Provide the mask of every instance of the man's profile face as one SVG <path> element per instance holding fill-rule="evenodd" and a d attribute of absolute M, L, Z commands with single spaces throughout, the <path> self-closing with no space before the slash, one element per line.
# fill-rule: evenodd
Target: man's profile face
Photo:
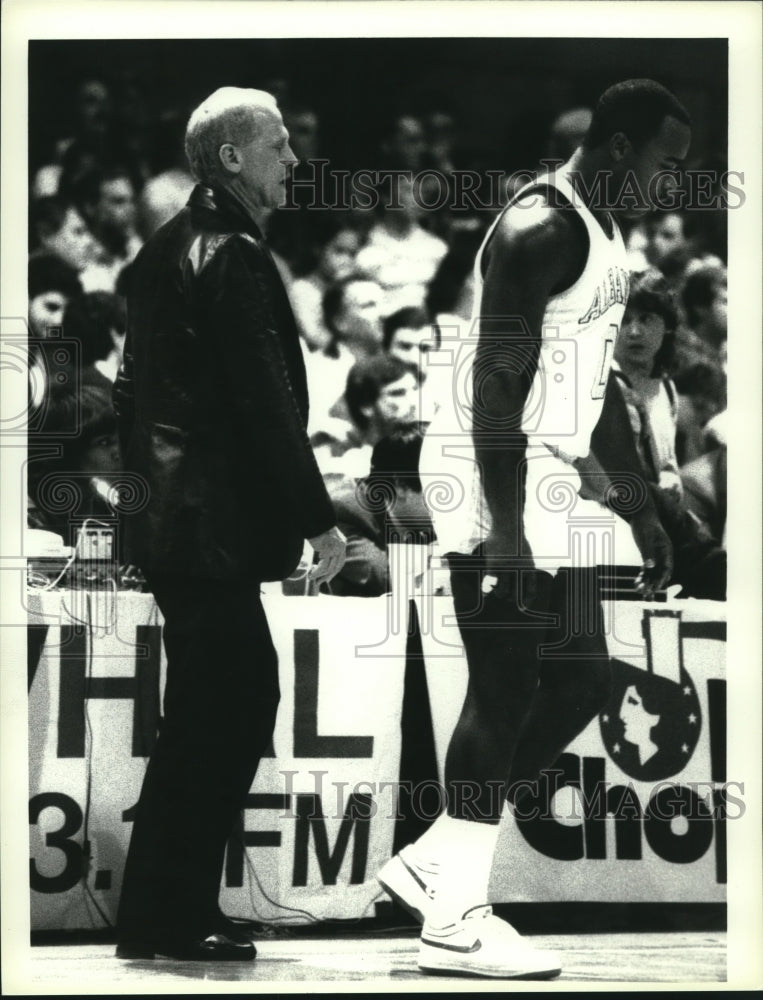
<path fill-rule="evenodd" d="M 691 143 L 691 127 L 669 115 L 663 119 L 657 132 L 638 147 L 632 147 L 627 156 L 621 163 L 621 167 L 630 172 L 643 200 L 647 206 L 639 205 L 634 207 L 630 204 L 618 211 L 627 218 L 637 218 L 667 203 L 671 192 L 677 185 L 677 181 L 667 176 L 660 178 L 658 190 L 654 190 L 654 179 L 660 174 L 678 170 L 685 159 Z"/>
<path fill-rule="evenodd" d="M 247 144 L 238 147 L 242 162 L 238 180 L 254 203 L 262 208 L 274 208 L 285 203 L 285 186 L 288 175 L 298 161 L 291 149 L 289 142 L 289 134 L 283 123 L 281 115 L 276 109 L 262 109 L 257 112 L 258 131 L 255 139 Z"/>

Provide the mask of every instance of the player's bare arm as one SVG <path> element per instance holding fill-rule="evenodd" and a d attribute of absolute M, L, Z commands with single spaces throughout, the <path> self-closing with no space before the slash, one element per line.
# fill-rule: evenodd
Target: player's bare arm
<path fill-rule="evenodd" d="M 591 451 L 588 457 L 575 461 L 585 493 L 600 500 L 629 522 L 634 539 L 643 558 L 643 569 L 637 581 L 637 586 L 647 598 L 667 583 L 672 573 L 672 545 L 662 526 L 651 495 L 644 480 L 643 489 L 633 488 L 644 476 L 643 468 L 637 451 L 624 401 L 615 383 L 614 377 L 610 374 L 604 398 L 602 412 L 591 439 Z"/>
<path fill-rule="evenodd" d="M 537 368 L 544 313 L 550 297 L 570 286 L 582 271 L 587 253 L 586 240 L 577 227 L 571 213 L 539 204 L 530 208 L 521 204 L 509 209 L 498 225 L 484 256 L 485 273 L 478 347 L 475 362 L 474 433 L 475 453 L 481 469 L 484 494 L 491 515 L 493 530 L 485 545 L 488 562 L 496 572 L 510 561 L 513 565 L 530 564 L 531 554 L 522 530 L 524 498 L 519 473 L 527 442 L 521 430 L 522 411 Z"/>

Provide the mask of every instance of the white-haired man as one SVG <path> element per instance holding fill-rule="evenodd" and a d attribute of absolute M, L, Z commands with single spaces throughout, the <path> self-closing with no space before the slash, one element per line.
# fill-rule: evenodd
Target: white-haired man
<path fill-rule="evenodd" d="M 279 697 L 277 659 L 260 599 L 261 582 L 286 578 L 298 563 L 306 538 L 320 557 L 312 572 L 318 584 L 331 579 L 343 566 L 345 545 L 307 437 L 308 395 L 298 331 L 283 284 L 254 218 L 259 211 L 282 203 L 286 176 L 296 161 L 275 99 L 262 91 L 223 87 L 203 102 L 189 118 L 185 148 L 197 183 L 185 208 L 151 237 L 132 265 L 127 288 L 128 328 L 124 362 L 114 392 L 124 467 L 145 477 L 148 503 L 124 521 L 125 541 L 132 562 L 141 566 L 163 616 L 167 669 L 163 719 L 136 811 L 117 920 L 118 957 L 147 958 L 159 955 L 185 960 L 252 960 L 254 943 L 219 910 L 218 897 L 225 847 L 272 734 Z"/>

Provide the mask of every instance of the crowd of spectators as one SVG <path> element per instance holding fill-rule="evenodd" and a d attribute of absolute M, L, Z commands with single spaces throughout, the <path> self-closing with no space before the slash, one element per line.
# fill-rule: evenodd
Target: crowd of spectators
<path fill-rule="evenodd" d="M 310 163 L 320 153 L 321 119 L 314 107 L 287 98 L 280 98 L 293 149 L 301 161 L 294 180 L 309 178 L 313 184 L 294 187 L 293 207 L 263 214 L 260 223 L 287 286 L 302 337 L 311 399 L 309 433 L 320 465 L 350 535 L 350 551 L 369 551 L 351 524 L 377 532 L 388 508 L 346 519 L 364 484 L 382 468 L 388 482 L 401 483 L 384 465 L 385 455 L 408 460 L 442 393 L 453 391 L 451 368 L 437 354 L 444 340 L 468 331 L 472 305 L 474 256 L 500 206 L 464 209 L 437 195 L 452 188 L 455 172 L 475 165 L 459 161 L 458 122 L 446 111 L 392 116 L 379 133 L 375 169 L 411 171 L 396 184 L 396 197 L 379 196 L 371 207 L 315 207 L 326 196 Z M 120 362 L 125 330 L 123 293 L 131 262 L 145 240 L 184 205 L 194 183 L 183 158 L 183 115 L 177 110 L 150 115 L 128 85 L 119 96 L 101 79 L 87 79 L 72 96 L 74 129 L 51 144 L 44 162 L 33 164 L 29 196 L 29 303 L 30 363 L 35 374 L 32 406 L 46 415 L 30 430 L 29 523 L 67 536 L 58 518 L 46 515 L 38 484 L 51 472 L 107 479 L 118 470 L 118 453 L 93 465 L 92 439 L 111 431 L 110 390 Z M 643 456 L 655 486 L 667 489 L 722 548 L 725 535 L 726 271 L 722 225 L 697 224 L 688 210 L 655 213 L 626 234 L 636 294 L 629 311 L 632 318 L 646 303 L 663 316 L 658 363 L 634 371 L 625 329 L 617 357 L 639 444 L 660 442 L 657 467 L 648 444 Z M 564 159 L 575 149 L 591 118 L 588 108 L 571 108 L 553 122 L 542 155 Z M 360 571 L 354 557 L 345 572 L 345 593 L 367 593 L 384 586 L 385 572 L 377 559 Z M 72 438 L 72 412 L 82 414 L 81 426 Z M 500 190 L 503 203 L 514 193 L 509 179 Z M 94 512 L 102 509 L 103 490 L 91 503 Z M 65 363 L 59 348 L 64 342 L 70 346 Z M 649 398 L 638 400 L 638 384 Z M 75 456 L 70 441 L 81 444 Z"/>

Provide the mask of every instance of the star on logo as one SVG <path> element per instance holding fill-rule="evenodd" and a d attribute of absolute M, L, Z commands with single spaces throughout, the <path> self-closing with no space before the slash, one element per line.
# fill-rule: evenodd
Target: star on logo
<path fill-rule="evenodd" d="M 688 754 L 689 750 L 689 746 L 686 743 L 682 744 L 681 749 L 682 753 Z"/>
<path fill-rule="evenodd" d="M 620 744 L 616 742 L 613 746 L 613 752 L 617 754 L 619 754 L 621 749 Z"/>
<path fill-rule="evenodd" d="M 605 724 L 609 722 L 609 715 L 604 713 L 601 717 L 603 723 L 605 723 Z"/>
<path fill-rule="evenodd" d="M 692 713 L 688 716 L 688 720 L 690 724 L 696 724 L 697 720 L 697 716 L 693 713 Z"/>
<path fill-rule="evenodd" d="M 692 692 L 692 688 L 689 686 L 684 686 L 683 691 L 684 695 L 689 696 Z"/>

